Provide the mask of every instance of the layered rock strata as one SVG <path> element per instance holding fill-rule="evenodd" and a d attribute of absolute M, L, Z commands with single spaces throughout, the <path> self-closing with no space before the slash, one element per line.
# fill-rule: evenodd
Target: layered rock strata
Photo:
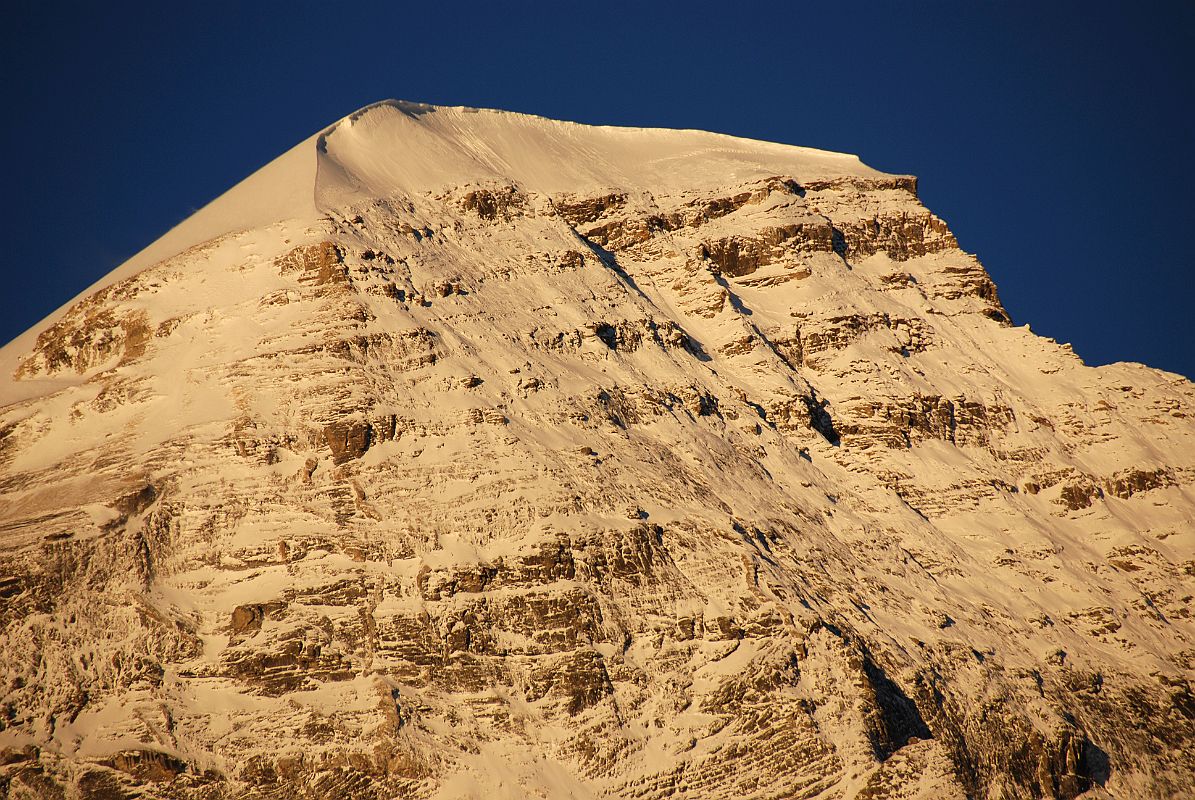
<path fill-rule="evenodd" d="M 201 213 L 224 220 L 249 198 L 315 191 L 314 211 L 246 229 L 205 227 L 164 260 L 118 274 L 6 349 L 0 426 L 0 793 L 14 798 L 433 797 L 790 798 L 1176 798 L 1195 794 L 1195 494 L 1195 387 L 1183 378 L 1129 363 L 1090 369 L 1067 348 L 1012 324 L 985 269 L 918 200 L 913 178 L 879 174 L 847 156 L 690 132 L 590 128 L 512 114 L 389 103 L 361 110 L 283 158 L 316 160 L 314 187 L 301 169 L 266 169 Z"/>

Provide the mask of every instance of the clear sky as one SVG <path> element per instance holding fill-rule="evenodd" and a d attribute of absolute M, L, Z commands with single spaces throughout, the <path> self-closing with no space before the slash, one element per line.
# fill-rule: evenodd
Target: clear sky
<path fill-rule="evenodd" d="M 5 11 L 0 40 L 5 235 L 1 254 L 0 341 L 7 342 L 250 172 L 333 120 L 375 100 L 391 97 L 441 104 L 495 107 L 590 123 L 697 128 L 858 154 L 878 170 L 919 175 L 923 200 L 988 267 L 1015 322 L 1072 345 L 1089 364 L 1132 359 L 1195 377 L 1195 235 L 1195 2 L 753 2 L 417 3 L 262 2 L 233 3 L 25 3 Z"/>

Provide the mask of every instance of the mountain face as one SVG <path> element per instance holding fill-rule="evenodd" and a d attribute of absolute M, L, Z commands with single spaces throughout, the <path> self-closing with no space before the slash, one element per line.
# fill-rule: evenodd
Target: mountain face
<path fill-rule="evenodd" d="M 0 353 L 0 795 L 16 798 L 869 798 L 1171 798 L 1195 796 L 1195 385 L 1134 363 L 1088 368 L 1068 348 L 1011 323 L 984 268 L 918 200 L 915 178 L 881 174 L 849 156 L 699 132 L 591 127 L 508 113 L 385 102 L 351 115 L 259 171 Z"/>

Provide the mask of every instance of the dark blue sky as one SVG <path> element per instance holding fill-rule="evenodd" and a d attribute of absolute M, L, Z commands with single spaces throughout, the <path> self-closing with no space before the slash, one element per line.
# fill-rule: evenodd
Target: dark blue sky
<path fill-rule="evenodd" d="M 6 342 L 244 176 L 334 119 L 382 97 L 503 108 L 584 122 L 696 128 L 855 153 L 875 168 L 920 176 L 922 196 L 990 270 L 1015 321 L 1073 346 L 1091 364 L 1133 359 L 1195 377 L 1192 276 L 1195 220 L 1195 3 L 1008 2 L 708 3 L 325 3 L 129 4 L 32 4 L 5 13 L 0 53 L 5 165 L 0 340 Z"/>

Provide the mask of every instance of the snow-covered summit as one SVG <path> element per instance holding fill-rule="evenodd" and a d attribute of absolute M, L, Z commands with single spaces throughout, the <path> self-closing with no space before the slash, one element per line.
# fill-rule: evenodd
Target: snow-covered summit
<path fill-rule="evenodd" d="M 381 196 L 397 191 L 416 192 L 486 178 L 514 182 L 527 190 L 548 193 L 617 187 L 678 191 L 714 188 L 782 174 L 804 180 L 851 176 L 882 176 L 854 156 L 699 131 L 586 125 L 503 111 L 457 107 L 440 107 L 389 100 L 366 107 L 342 119 L 321 134 L 317 142 L 321 153 L 316 196 L 346 190 Z"/>
<path fill-rule="evenodd" d="M 882 176 L 854 156 L 694 130 L 592 126 L 507 111 L 431 105 L 399 100 L 385 100 L 361 108 L 296 145 L 206 205 L 71 300 L 0 351 L 0 375 L 11 376 L 21 353 L 75 302 L 150 265 L 225 234 L 284 220 L 315 220 L 330 210 L 364 198 L 438 190 L 463 183 L 489 180 L 512 183 L 537 192 L 584 191 L 606 187 L 666 190 L 702 190 L 778 175 L 795 176 L 798 180 Z M 0 390 L 0 404 L 58 384 L 29 384 Z"/>

